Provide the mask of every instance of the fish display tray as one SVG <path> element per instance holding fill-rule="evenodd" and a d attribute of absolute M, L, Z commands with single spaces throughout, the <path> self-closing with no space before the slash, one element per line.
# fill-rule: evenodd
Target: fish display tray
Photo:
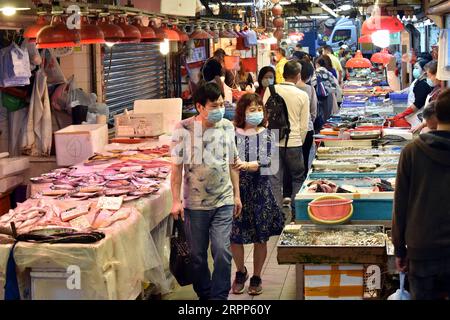
<path fill-rule="evenodd" d="M 384 233 L 384 227 L 371 225 L 352 225 L 330 226 L 302 225 L 288 225 L 280 236 L 277 248 L 277 259 L 279 264 L 373 264 L 383 264 L 387 261 L 386 246 L 386 240 L 383 241 L 378 244 L 368 245 L 351 245 L 347 246 L 331 245 L 295 245 L 283 244 L 285 239 L 289 238 L 288 234 L 292 234 L 301 230 L 312 235 L 315 233 L 323 233 L 341 231 L 366 232 L 375 233 Z"/>

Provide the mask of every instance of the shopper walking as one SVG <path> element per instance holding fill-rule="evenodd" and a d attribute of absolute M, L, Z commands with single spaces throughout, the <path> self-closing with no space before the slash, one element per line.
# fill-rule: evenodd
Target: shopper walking
<path fill-rule="evenodd" d="M 309 98 L 310 104 L 310 120 L 308 126 L 308 132 L 305 140 L 302 146 L 304 165 L 305 169 L 304 174 L 305 180 L 310 168 L 310 155 L 314 140 L 314 123 L 317 112 L 317 97 L 315 89 L 310 85 L 314 72 L 313 66 L 307 57 L 299 62 L 301 65 L 301 78 L 297 85 L 297 87 L 306 92 Z M 292 186 L 291 174 L 287 168 L 285 168 L 283 182 L 283 207 L 289 207 L 291 202 Z"/>
<path fill-rule="evenodd" d="M 278 48 L 275 54 L 276 62 L 277 60 L 276 69 L 276 81 L 277 83 L 281 83 L 285 82 L 285 79 L 283 75 L 284 73 L 284 67 L 285 65 L 288 61 L 286 57 L 286 53 L 285 49 L 281 48 Z"/>
<path fill-rule="evenodd" d="M 338 83 L 341 84 L 343 80 L 343 69 L 339 60 L 334 54 L 334 52 L 331 46 L 327 45 L 326 44 L 323 48 L 322 54 L 327 56 L 330 57 L 332 63 L 332 67 L 336 70 L 337 74 Z"/>
<path fill-rule="evenodd" d="M 313 87 L 309 84 L 314 74 L 314 69 L 310 62 L 303 60 L 300 63 L 302 67 L 301 78 L 297 85 L 300 89 L 307 93 L 310 103 L 309 107 L 310 113 L 310 120 L 308 124 L 308 130 L 305 141 L 302 147 L 305 167 L 305 179 L 310 167 L 310 153 L 312 146 L 314 142 L 314 123 L 317 113 L 317 104 L 318 104 L 316 92 Z"/>
<path fill-rule="evenodd" d="M 441 93 L 436 102 L 436 115 L 438 122 L 437 130 L 422 135 L 404 148 L 401 154 L 397 172 L 392 227 L 397 269 L 403 272 L 408 271 L 412 299 L 421 300 L 439 299 L 441 291 L 450 298 L 450 203 L 447 199 L 450 182 L 450 89 Z"/>
<path fill-rule="evenodd" d="M 227 299 L 231 286 L 231 262 L 230 239 L 233 215 L 238 216 L 242 208 L 239 190 L 239 173 L 232 168 L 237 156 L 237 152 L 234 141 L 235 137 L 233 123 L 223 118 L 224 112 L 224 100 L 219 86 L 214 83 L 208 83 L 198 89 L 194 96 L 195 104 L 199 115 L 182 121 L 178 124 L 172 139 L 172 151 L 173 163 L 171 177 L 171 185 L 173 200 L 171 213 L 176 220 L 180 217 L 185 220 L 186 235 L 191 251 L 191 261 L 194 289 L 200 299 Z M 214 270 L 211 278 L 207 254 L 210 241 L 212 254 L 214 261 Z M 182 180 L 184 185 L 183 196 L 183 202 L 180 195 Z"/>
<path fill-rule="evenodd" d="M 317 115 L 314 125 L 314 128 L 317 132 L 320 131 L 324 123 L 329 119 L 332 114 L 338 110 L 336 94 L 338 90 L 338 84 L 336 79 L 325 67 L 326 62 L 322 55 L 316 59 L 315 63 L 316 67 L 316 82 L 315 86 L 318 100 Z"/>
<path fill-rule="evenodd" d="M 286 81 L 282 84 L 275 85 L 274 88 L 277 94 L 281 96 L 286 104 L 290 126 L 290 134 L 287 142 L 287 146 L 285 146 L 286 141 L 284 139 L 279 142 L 279 170 L 271 177 L 273 190 L 279 206 L 282 207 L 283 193 L 283 174 L 285 169 L 289 170 L 292 180 L 291 186 L 292 188 L 291 198 L 292 220 L 295 216 L 295 197 L 303 184 L 305 167 L 304 164 L 302 146 L 305 140 L 308 130 L 308 125 L 310 117 L 310 102 L 307 94 L 296 86 L 301 77 L 301 66 L 299 62 L 295 61 L 288 61 L 285 66 L 283 75 Z M 270 90 L 266 90 L 263 101 L 265 105 L 271 95 Z"/>
<path fill-rule="evenodd" d="M 247 292 L 251 295 L 258 295 L 262 293 L 262 286 L 261 273 L 267 254 L 267 242 L 271 236 L 280 235 L 284 225 L 284 217 L 274 197 L 269 179 L 269 169 L 271 165 L 271 151 L 274 137 L 265 127 L 267 122 L 262 101 L 258 94 L 247 94 L 242 96 L 237 105 L 235 121 L 237 148 L 241 162 L 234 167 L 240 170 L 240 194 L 243 207 L 241 216 L 234 218 L 231 239 L 231 247 L 237 270 L 232 289 L 233 294 L 240 294 L 244 292 L 246 282 L 249 276 L 247 269 L 244 264 L 244 244 L 254 244 L 253 255 L 253 275 L 250 279 L 250 285 Z"/>
<path fill-rule="evenodd" d="M 260 71 L 258 77 L 258 88 L 256 89 L 256 93 L 257 93 L 262 97 L 263 97 L 266 90 L 270 85 L 272 85 L 276 84 L 275 79 L 275 71 L 273 67 L 269 66 L 264 66 Z"/>
<path fill-rule="evenodd" d="M 224 84 L 221 78 L 226 75 L 226 71 L 224 67 L 224 61 L 226 54 L 223 49 L 219 49 L 214 52 L 213 56 L 206 61 L 202 68 L 202 73 L 203 80 L 200 85 L 204 85 L 204 82 L 214 82 L 219 85 L 223 94 L 224 90 Z"/>

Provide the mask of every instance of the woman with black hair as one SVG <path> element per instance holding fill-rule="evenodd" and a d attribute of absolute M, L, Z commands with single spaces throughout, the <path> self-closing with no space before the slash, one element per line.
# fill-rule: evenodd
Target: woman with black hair
<path fill-rule="evenodd" d="M 275 71 L 272 66 L 264 66 L 260 71 L 258 77 L 258 83 L 259 85 L 257 89 L 256 88 L 256 93 L 260 95 L 261 99 L 264 95 L 265 91 L 265 89 L 271 85 L 272 85 L 276 84 L 276 80 Z"/>

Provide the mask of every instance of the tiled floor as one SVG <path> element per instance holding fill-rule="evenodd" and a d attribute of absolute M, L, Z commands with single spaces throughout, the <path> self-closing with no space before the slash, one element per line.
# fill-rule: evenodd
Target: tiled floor
<path fill-rule="evenodd" d="M 264 292 L 260 295 L 255 297 L 251 296 L 246 293 L 239 295 L 234 295 L 230 293 L 229 300 L 294 300 L 296 295 L 295 278 L 295 266 L 291 265 L 278 265 L 277 260 L 277 251 L 276 244 L 279 237 L 272 237 L 268 243 L 268 253 L 261 277 Z M 185 287 L 176 287 L 172 293 L 163 298 L 165 299 L 172 300 L 195 300 L 198 298 L 190 285 Z M 246 266 L 250 276 L 252 275 L 253 269 L 253 245 L 246 245 L 245 248 L 246 262 Z M 237 270 L 233 262 L 232 273 L 232 281 L 236 271 Z M 210 256 L 210 270 L 212 270 L 212 261 Z M 247 287 L 249 283 L 247 280 Z"/>

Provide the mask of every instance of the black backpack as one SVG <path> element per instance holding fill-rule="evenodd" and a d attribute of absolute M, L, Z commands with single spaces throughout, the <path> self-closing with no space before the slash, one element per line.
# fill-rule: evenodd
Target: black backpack
<path fill-rule="evenodd" d="M 287 147 L 290 131 L 290 125 L 288 112 L 286 104 L 283 98 L 277 93 L 276 93 L 274 85 L 270 85 L 269 88 L 271 94 L 265 105 L 266 110 L 268 115 L 268 129 L 273 130 L 279 130 L 279 140 L 285 139 L 285 147 Z"/>

